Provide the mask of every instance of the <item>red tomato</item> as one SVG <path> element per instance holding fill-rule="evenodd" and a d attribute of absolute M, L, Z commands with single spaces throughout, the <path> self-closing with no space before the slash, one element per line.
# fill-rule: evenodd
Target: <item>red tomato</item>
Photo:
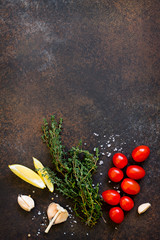
<path fill-rule="evenodd" d="M 110 209 L 109 214 L 110 217 L 113 222 L 117 223 L 121 223 L 122 222 L 124 218 L 124 214 L 123 210 L 119 207 L 114 207 Z"/>
<path fill-rule="evenodd" d="M 124 154 L 120 153 L 116 153 L 115 155 L 114 153 L 113 159 L 113 163 L 116 167 L 121 169 L 125 167 L 128 163 L 128 159 L 127 158 Z"/>
<path fill-rule="evenodd" d="M 126 171 L 127 176 L 130 178 L 137 180 L 143 178 L 145 175 L 145 170 L 141 167 L 136 165 L 132 165 L 128 167 Z"/>
<path fill-rule="evenodd" d="M 131 198 L 127 196 L 123 196 L 120 200 L 120 205 L 122 209 L 126 211 L 130 211 L 134 206 L 134 202 Z"/>
<path fill-rule="evenodd" d="M 122 180 L 124 176 L 123 172 L 121 172 L 123 171 L 117 168 L 113 167 L 109 169 L 108 174 L 109 178 L 114 182 L 118 182 Z"/>
<path fill-rule="evenodd" d="M 140 185 L 134 180 L 129 178 L 126 178 L 122 181 L 121 186 L 122 190 L 126 193 L 128 194 L 135 195 L 139 193 L 140 189 Z"/>
<path fill-rule="evenodd" d="M 142 145 L 137 147 L 133 150 L 132 154 L 132 158 L 137 162 L 141 162 L 147 159 L 150 153 L 150 150 L 148 146 Z"/>
<path fill-rule="evenodd" d="M 102 195 L 104 201 L 111 205 L 117 205 L 119 203 L 120 199 L 120 195 L 117 191 L 113 190 L 107 190 L 103 192 Z"/>

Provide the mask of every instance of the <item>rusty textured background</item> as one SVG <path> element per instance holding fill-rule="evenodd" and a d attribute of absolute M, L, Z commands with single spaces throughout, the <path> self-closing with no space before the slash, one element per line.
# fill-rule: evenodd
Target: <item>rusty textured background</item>
<path fill-rule="evenodd" d="M 53 239 L 57 240 L 65 239 L 126 240 L 139 240 L 160 239 L 159 216 L 159 193 L 160 159 L 159 140 L 160 126 L 159 122 L 160 84 L 160 0 L 141 0 L 137 1 L 125 0 L 46 0 L 42 1 L 34 0 L 2 0 L 0 21 L 1 31 L 1 52 L 0 56 L 1 66 L 0 98 L 1 110 L 1 121 L 0 125 L 1 137 L 1 174 L 0 179 L 1 193 L 0 216 L 0 240 Z M 103 211 L 107 224 L 101 219 L 93 229 L 88 228 L 74 216 L 65 223 L 58 226 L 53 227 L 48 235 L 44 234 L 45 215 L 46 209 L 52 197 L 64 206 L 69 204 L 72 208 L 72 203 L 59 194 L 52 194 L 48 191 L 35 188 L 16 177 L 8 168 L 8 164 L 17 163 L 23 164 L 33 169 L 32 156 L 36 157 L 46 165 L 52 167 L 47 147 L 41 142 L 41 127 L 44 117 L 49 118 L 51 114 L 55 114 L 57 118 L 63 117 L 64 121 L 63 141 L 67 147 L 77 144 L 80 138 L 88 145 L 84 146 L 92 151 L 95 146 L 102 147 L 111 136 L 118 135 L 110 148 L 100 150 L 106 155 L 101 155 L 104 164 L 99 166 L 94 178 L 94 182 L 100 182 L 100 192 L 115 186 L 107 182 L 107 170 L 112 166 L 111 159 L 116 150 L 122 147 L 121 151 L 128 156 L 131 164 L 131 152 L 137 145 L 146 144 L 151 148 L 151 155 L 143 165 L 146 171 L 146 177 L 140 182 L 141 192 L 135 198 L 135 208 L 127 214 L 123 223 L 119 227 L 110 221 L 108 215 L 108 206 L 104 204 Z M 36 202 L 36 207 L 30 214 L 19 208 L 16 198 L 19 193 L 32 195 Z M 138 216 L 136 207 L 145 202 L 149 202 L 153 205 L 145 214 Z M 93 134 L 98 132 L 99 136 Z M 112 154 L 107 155 L 107 151 Z M 27 234 L 31 234 L 30 239 Z"/>

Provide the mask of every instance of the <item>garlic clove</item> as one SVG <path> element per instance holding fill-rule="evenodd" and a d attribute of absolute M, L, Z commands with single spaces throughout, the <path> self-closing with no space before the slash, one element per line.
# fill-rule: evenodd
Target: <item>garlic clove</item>
<path fill-rule="evenodd" d="M 60 205 L 53 202 L 48 206 L 47 213 L 48 219 L 51 220 L 55 215 L 58 211 L 57 206 L 58 205 Z"/>
<path fill-rule="evenodd" d="M 61 223 L 66 221 L 69 215 L 66 209 L 65 211 L 60 213 L 56 219 L 54 223 L 57 224 Z"/>
<path fill-rule="evenodd" d="M 26 211 L 31 211 L 31 208 L 32 210 L 35 206 L 35 203 L 33 199 L 30 197 L 26 195 L 18 195 L 18 196 L 17 200 L 19 205 L 20 205 L 20 207 Z"/>
<path fill-rule="evenodd" d="M 151 205 L 150 203 L 143 203 L 145 204 L 141 204 L 138 208 L 138 213 L 141 214 L 145 212 L 145 210 L 146 212 L 148 208 L 152 206 Z"/>
<path fill-rule="evenodd" d="M 53 202 L 54 203 L 51 203 L 48 207 L 47 211 L 47 215 L 49 220 L 50 221 L 48 226 L 45 231 L 45 233 L 48 233 L 50 229 L 52 226 L 53 225 L 61 223 L 67 220 L 67 219 L 69 215 L 66 209 L 65 209 L 58 204 L 57 204 Z"/>

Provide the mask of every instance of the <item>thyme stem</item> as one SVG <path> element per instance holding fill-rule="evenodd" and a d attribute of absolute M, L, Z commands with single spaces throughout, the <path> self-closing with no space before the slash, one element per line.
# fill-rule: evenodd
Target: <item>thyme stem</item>
<path fill-rule="evenodd" d="M 46 120 L 44 120 L 44 124 L 42 127 L 43 133 L 42 138 L 49 148 L 55 170 L 46 169 L 49 172 L 51 181 L 55 184 L 57 188 L 62 194 L 68 198 L 72 199 L 74 204 L 74 210 L 77 216 L 89 226 L 94 226 L 98 220 L 102 216 L 101 203 L 101 199 L 98 193 L 99 189 L 98 183 L 93 189 L 93 183 L 92 176 L 97 167 L 96 164 L 98 160 L 98 148 L 96 151 L 96 157 L 87 150 L 82 149 L 82 143 L 80 142 L 77 147 L 73 147 L 67 152 L 65 152 L 64 147 L 61 142 L 62 119 L 57 123 L 54 116 L 51 116 L 51 123 L 50 127 Z"/>

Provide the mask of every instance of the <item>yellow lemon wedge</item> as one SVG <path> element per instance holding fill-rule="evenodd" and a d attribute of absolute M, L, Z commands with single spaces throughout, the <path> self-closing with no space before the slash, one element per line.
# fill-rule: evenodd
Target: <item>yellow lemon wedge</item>
<path fill-rule="evenodd" d="M 42 189 L 46 187 L 44 183 L 38 174 L 29 168 L 19 164 L 12 164 L 14 165 L 9 165 L 9 167 L 12 172 L 23 180 L 33 185 L 34 186 L 35 186 Z"/>
<path fill-rule="evenodd" d="M 33 161 L 35 168 L 37 171 L 39 175 L 43 180 L 50 191 L 53 192 L 54 190 L 54 186 L 50 179 L 49 180 L 49 175 L 47 171 L 45 171 L 47 170 L 43 171 L 44 167 L 42 163 L 40 161 L 33 157 Z"/>

